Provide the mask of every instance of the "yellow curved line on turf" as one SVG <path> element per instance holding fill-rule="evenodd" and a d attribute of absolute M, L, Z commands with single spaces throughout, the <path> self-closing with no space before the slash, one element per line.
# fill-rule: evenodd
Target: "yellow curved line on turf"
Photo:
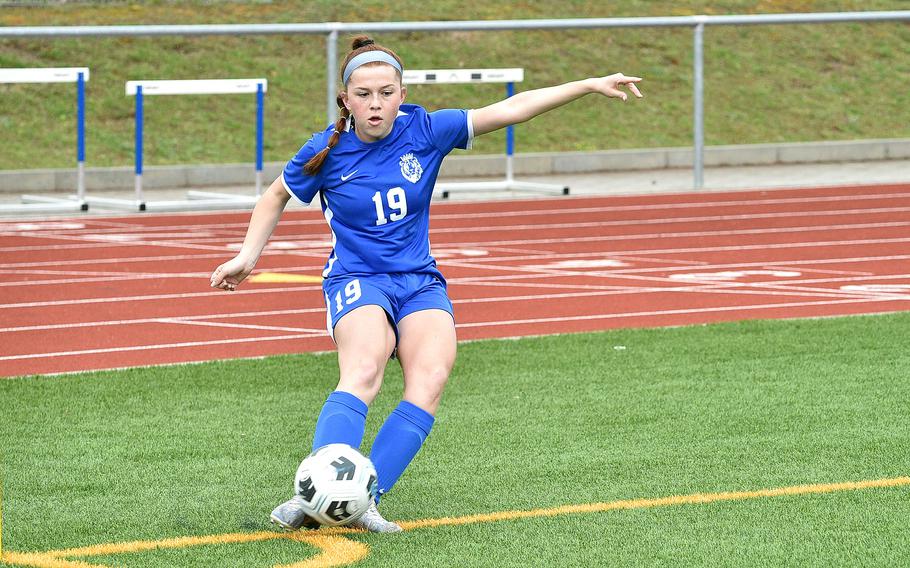
<path fill-rule="evenodd" d="M 619 500 L 611 502 L 563 506 L 554 508 L 519 511 L 509 511 L 450 518 L 430 519 L 400 522 L 400 526 L 405 530 L 504 521 L 517 519 L 600 512 L 623 509 L 637 509 L 689 504 L 699 504 L 723 501 L 734 501 L 770 497 L 827 493 L 842 491 L 910 485 L 910 476 L 884 479 L 824 484 L 803 485 L 761 490 L 682 495 L 648 499 Z"/>
<path fill-rule="evenodd" d="M 89 564 L 81 561 L 67 560 L 68 557 L 81 556 L 102 556 L 165 549 L 186 548 L 196 546 L 224 544 L 237 544 L 280 539 L 287 539 L 306 543 L 320 550 L 319 554 L 304 561 L 274 568 L 328 568 L 350 564 L 366 557 L 369 553 L 369 546 L 338 536 L 319 533 L 290 533 L 258 532 L 256 533 L 237 533 L 191 537 L 182 537 L 152 541 L 148 540 L 94 545 L 78 548 L 55 550 L 39 553 L 27 553 L 5 552 L 2 556 L 3 561 L 13 565 L 30 566 L 36 568 L 108 568 L 104 565 Z"/>
<path fill-rule="evenodd" d="M 325 568 L 350 564 L 366 557 L 370 551 L 366 545 L 346 539 L 343 535 L 362 534 L 362 531 L 346 528 L 331 528 L 312 532 L 284 533 L 265 532 L 212 535 L 197 537 L 183 537 L 153 541 L 137 541 L 124 543 L 106 544 L 36 553 L 3 552 L 2 560 L 10 564 L 46 568 L 107 568 L 102 566 L 64 559 L 73 556 L 92 556 L 144 551 L 165 548 L 180 548 L 210 544 L 244 543 L 284 538 L 307 543 L 321 550 L 320 554 L 304 561 L 274 568 Z M 495 522 L 522 519 L 634 509 L 788 496 L 828 493 L 855 490 L 904 486 L 910 485 L 910 476 L 892 478 L 836 483 L 803 485 L 748 491 L 689 494 L 647 499 L 637 499 L 588 504 L 572 505 L 542 509 L 507 511 L 484 514 L 400 522 L 401 527 L 406 530 Z"/>
<path fill-rule="evenodd" d="M 108 568 L 80 561 L 74 561 L 57 558 L 46 553 L 30 553 L 4 552 L 0 558 L 5 564 L 24 566 L 29 566 L 37 568 Z"/>

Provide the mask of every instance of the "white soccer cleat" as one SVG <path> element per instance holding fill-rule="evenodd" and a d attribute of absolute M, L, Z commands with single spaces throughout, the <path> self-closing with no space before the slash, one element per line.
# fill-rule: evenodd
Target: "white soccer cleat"
<path fill-rule="evenodd" d="M 302 506 L 304 502 L 300 496 L 296 495 L 289 500 L 277 506 L 272 512 L 270 516 L 271 522 L 288 531 L 294 531 L 298 530 L 302 527 L 309 528 L 317 528 L 319 523 L 307 515 Z"/>
<path fill-rule="evenodd" d="M 369 509 L 360 517 L 349 524 L 350 527 L 376 533 L 390 533 L 401 532 L 403 529 L 398 524 L 384 519 L 378 511 L 375 503 L 371 503 Z"/>

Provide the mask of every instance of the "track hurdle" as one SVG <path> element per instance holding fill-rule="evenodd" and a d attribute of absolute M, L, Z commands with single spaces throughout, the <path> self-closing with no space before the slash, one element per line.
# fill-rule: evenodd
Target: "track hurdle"
<path fill-rule="evenodd" d="M 76 140 L 77 168 L 76 195 L 65 198 L 25 195 L 21 196 L 22 204 L 0 205 L 0 212 L 27 212 L 44 213 L 78 211 L 84 211 L 89 208 L 85 198 L 84 164 L 85 160 L 85 84 L 89 79 L 89 69 L 84 67 L 75 68 L 0 68 L 0 83 L 76 83 L 77 97 L 77 133 Z"/>
<path fill-rule="evenodd" d="M 253 208 L 262 192 L 263 146 L 263 122 L 264 95 L 267 90 L 267 80 L 263 78 L 251 79 L 129 81 L 125 88 L 127 96 L 135 96 L 135 200 L 104 198 L 90 198 L 90 203 L 105 207 L 135 209 L 142 211 L 171 211 L 232 209 Z M 256 101 L 255 196 L 244 196 L 231 194 L 190 191 L 186 200 L 148 201 L 144 199 L 142 184 L 143 166 L 143 101 L 145 96 L 165 95 L 240 94 L 256 93 Z"/>
<path fill-rule="evenodd" d="M 402 78 L 405 84 L 482 83 L 506 83 L 506 93 L 508 98 L 514 95 L 514 83 L 523 81 L 524 72 L 523 68 L 506 68 L 504 69 L 452 69 L 430 70 L 406 70 Z M 514 127 L 510 125 L 506 130 L 506 177 L 503 181 L 437 183 L 435 188 L 442 192 L 442 199 L 448 198 L 451 191 L 477 191 L 504 190 L 556 192 L 565 195 L 569 194 L 569 186 L 518 181 L 514 179 L 513 157 L 515 144 Z"/>

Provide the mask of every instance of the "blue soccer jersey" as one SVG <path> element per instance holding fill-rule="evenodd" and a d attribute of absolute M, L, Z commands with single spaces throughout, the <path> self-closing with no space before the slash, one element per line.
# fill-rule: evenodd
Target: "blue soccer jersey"
<path fill-rule="evenodd" d="M 332 233 L 333 248 L 323 272 L 325 278 L 355 273 L 368 274 L 403 272 L 437 272 L 435 259 L 430 254 L 429 231 L 429 208 L 435 183 L 443 158 L 454 148 L 469 149 L 473 138 L 469 111 L 449 109 L 429 113 L 418 105 L 402 105 L 392 130 L 385 138 L 372 143 L 364 143 L 352 132 L 343 133 L 337 145 L 331 149 L 320 171 L 311 177 L 303 171 L 303 165 L 326 146 L 334 126 L 314 135 L 285 166 L 281 179 L 287 192 L 306 205 L 318 194 L 325 217 Z"/>

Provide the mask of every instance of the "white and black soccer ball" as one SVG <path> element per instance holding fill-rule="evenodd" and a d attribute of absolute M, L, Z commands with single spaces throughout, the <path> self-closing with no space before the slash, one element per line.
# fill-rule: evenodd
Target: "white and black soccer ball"
<path fill-rule="evenodd" d="M 330 444 L 316 450 L 302 461 L 296 473 L 294 484 L 295 493 L 303 499 L 303 506 L 308 518 L 304 525 L 312 529 L 320 525 L 331 526 L 341 526 L 355 521 L 368 510 L 377 493 L 377 474 L 372 462 L 355 448 L 345 444 Z"/>

